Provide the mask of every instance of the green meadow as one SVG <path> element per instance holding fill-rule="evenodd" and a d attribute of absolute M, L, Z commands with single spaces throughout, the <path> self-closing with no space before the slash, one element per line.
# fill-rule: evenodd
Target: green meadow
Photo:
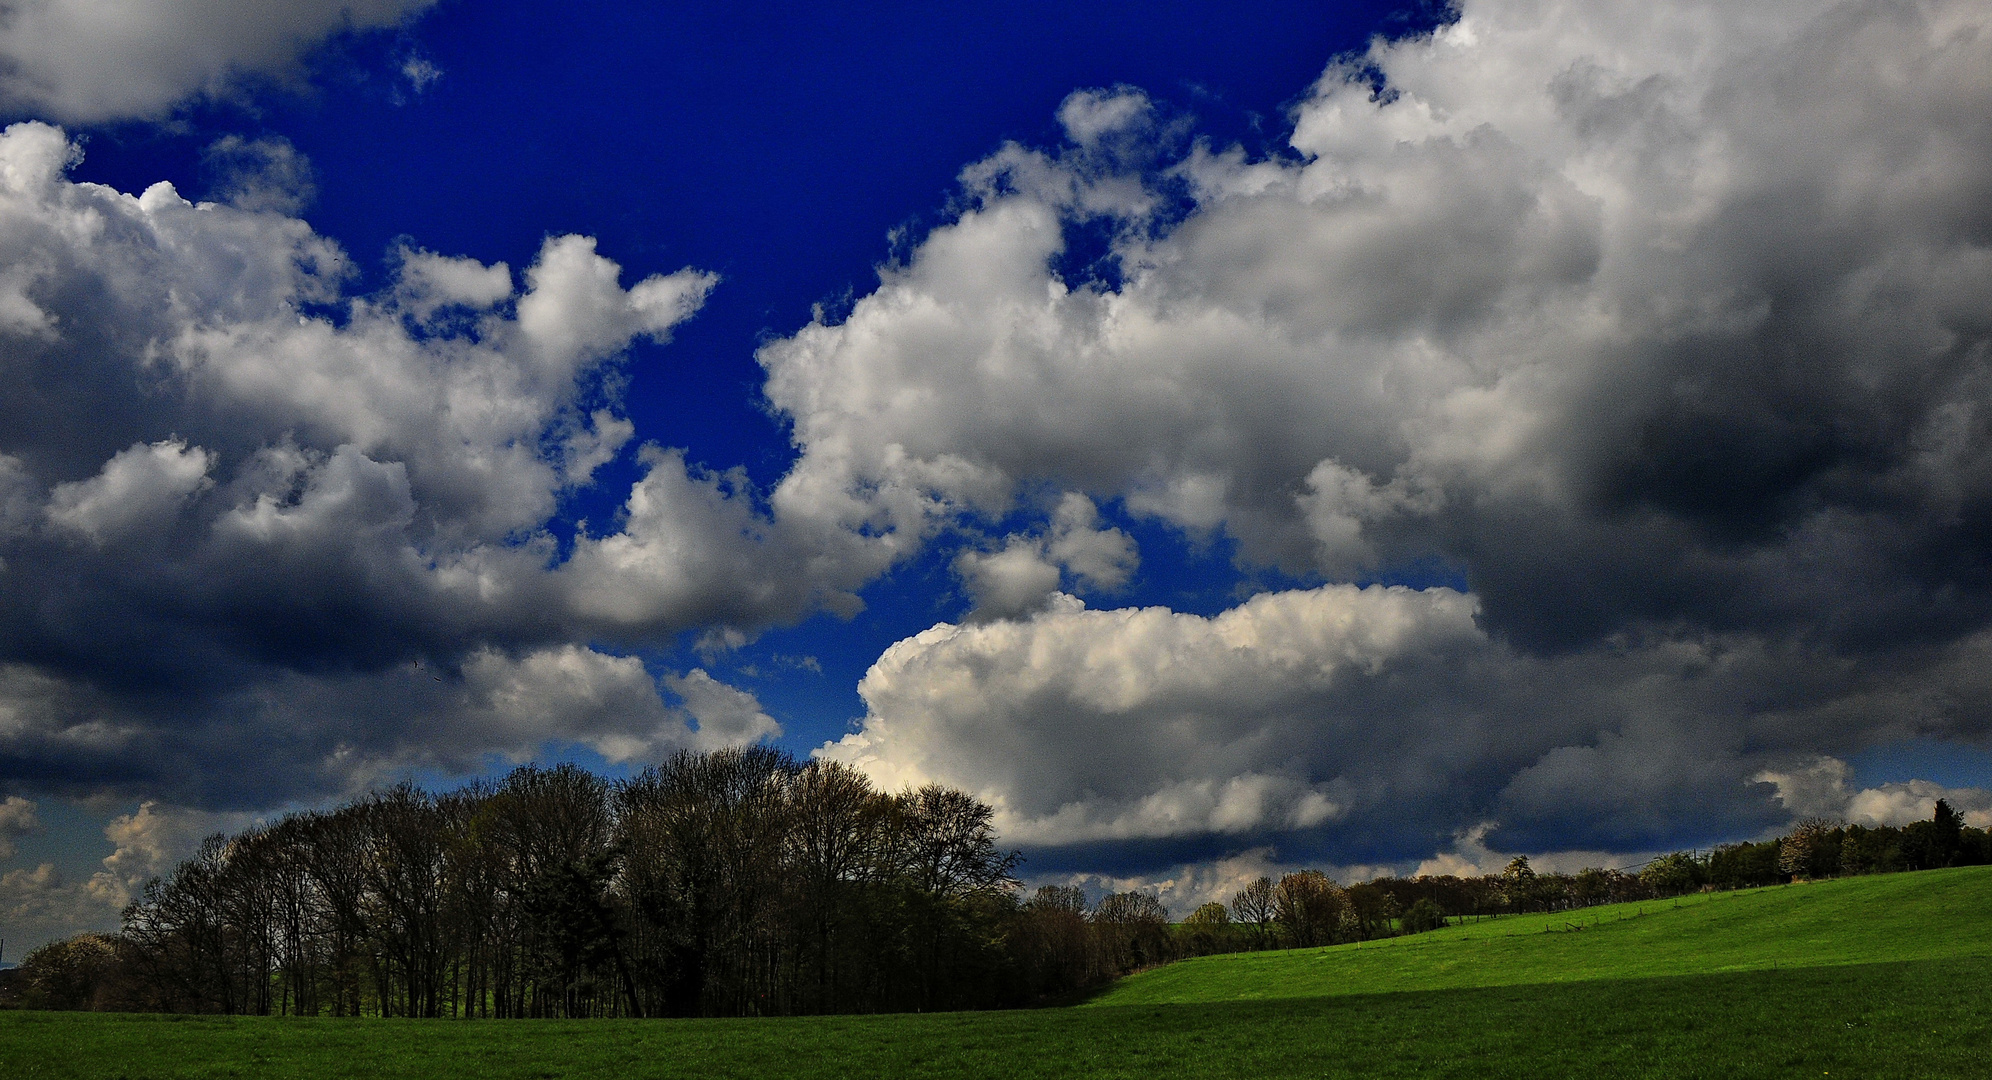
<path fill-rule="evenodd" d="M 582 1077 L 1172 1077 L 1176 1076 L 1439 1077 L 1992 1077 L 1992 867 L 1883 876 L 1472 923 L 1420 936 L 1354 946 L 1191 960 L 1128 978 L 1081 1007 L 995 1013 L 692 1021 L 429 1021 L 218 1018 L 35 1013 L 0 1014 L 0 1077 L 417 1077 L 423 1080 Z"/>
<path fill-rule="evenodd" d="M 1992 866 L 1854 878 L 1589 908 L 1572 912 L 1504 917 L 1363 944 L 1190 959 L 1123 979 L 1093 1001 L 1100 1006 L 1273 999 L 1819 967 L 1992 955 Z"/>

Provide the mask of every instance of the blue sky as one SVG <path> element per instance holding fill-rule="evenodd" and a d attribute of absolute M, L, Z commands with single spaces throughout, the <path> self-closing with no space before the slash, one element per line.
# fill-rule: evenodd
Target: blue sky
<path fill-rule="evenodd" d="M 439 785 L 537 758 L 627 771 L 672 750 L 757 739 L 854 763 L 887 787 L 937 780 L 980 794 L 1044 879 L 1152 887 L 1183 907 L 1266 869 L 1470 870 L 1525 851 L 1554 867 L 1755 836 L 1807 815 L 1909 821 L 1943 795 L 1992 823 L 1992 589 L 1986 133 L 1969 125 L 1992 32 L 1973 5 L 1555 3 L 792 7 L 296 0 L 230 5 L 40 0 L 0 23 L 0 160 L 0 559 L 0 916 L 30 938 L 103 923 L 142 876 L 165 869 L 201 834 L 408 775 Z"/>
<path fill-rule="evenodd" d="M 1143 87 L 1184 126 L 1180 136 L 1280 152 L 1291 108 L 1334 55 L 1363 49 L 1371 36 L 1429 28 L 1440 13 L 1404 5 L 1015 5 L 996 11 L 917 4 L 833 8 L 746 4 L 715 10 L 609 3 L 550 9 L 544 5 L 444 3 L 398 32 L 344 38 L 310 56 L 311 85 L 180 107 L 171 124 L 137 120 L 86 130 L 85 157 L 70 175 L 134 192 L 163 179 L 200 198 L 219 180 L 208 149 L 220 136 L 282 137 L 310 160 L 316 195 L 302 215 L 354 257 L 360 291 L 382 285 L 396 243 L 524 266 L 548 234 L 588 234 L 634 278 L 690 265 L 721 274 L 723 284 L 668 345 L 635 343 L 621 404 L 643 438 L 685 449 L 690 460 L 773 484 L 795 459 L 784 426 L 762 400 L 755 347 L 807 324 L 813 306 L 846 304 L 875 284 L 875 268 L 945 215 L 960 169 L 1009 141 L 1055 146 L 1058 104 L 1077 87 Z M 854 685 L 883 647 L 966 608 L 939 550 L 866 589 L 867 610 L 853 626 L 822 619 L 771 633 L 723 664 L 757 669 L 756 691 L 785 724 L 787 744 L 805 753 L 864 712 Z M 1240 598 L 1223 542 L 1190 545 L 1169 529 L 1148 528 L 1146 571 L 1120 599 L 1212 614 Z M 626 454 L 563 507 L 554 529 L 612 518 L 638 469 Z M 401 70 L 413 60 L 434 67 L 434 81 L 418 90 Z M 781 663 L 813 655 L 823 674 Z"/>

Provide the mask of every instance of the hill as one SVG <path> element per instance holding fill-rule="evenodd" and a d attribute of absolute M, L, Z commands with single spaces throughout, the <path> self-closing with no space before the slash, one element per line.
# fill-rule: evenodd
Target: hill
<path fill-rule="evenodd" d="M 1972 867 L 1845 879 L 1600 907 L 1554 914 L 1514 916 L 1457 925 L 1426 934 L 1314 949 L 1214 956 L 1183 961 L 1126 978 L 1092 1001 L 1093 1006 L 1256 1000 L 1834 966 L 1992 954 L 1992 867 Z"/>

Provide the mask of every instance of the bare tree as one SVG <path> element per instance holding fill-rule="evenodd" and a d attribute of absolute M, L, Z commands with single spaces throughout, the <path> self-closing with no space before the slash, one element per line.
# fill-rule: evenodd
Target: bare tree
<path fill-rule="evenodd" d="M 1230 905 L 1231 914 L 1236 921 L 1252 927 L 1257 947 L 1263 949 L 1271 947 L 1272 941 L 1271 929 L 1276 917 L 1275 884 L 1269 876 L 1260 876 L 1234 895 Z"/>
<path fill-rule="evenodd" d="M 1274 890 L 1275 918 L 1290 943 L 1297 947 L 1308 947 L 1333 943 L 1343 937 L 1350 907 L 1345 891 L 1331 879 L 1317 871 L 1306 870 L 1284 875 Z"/>

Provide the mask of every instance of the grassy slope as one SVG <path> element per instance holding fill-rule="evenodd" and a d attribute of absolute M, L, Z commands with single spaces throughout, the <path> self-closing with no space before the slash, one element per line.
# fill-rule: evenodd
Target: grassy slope
<path fill-rule="evenodd" d="M 1992 957 L 1992 866 L 1897 874 L 1595 908 L 1579 912 L 1504 918 L 1361 945 L 1199 958 L 1124 979 L 1092 1003 L 1098 1005 L 1248 1000 L 1839 965 L 1962 956 Z"/>
<path fill-rule="evenodd" d="M 0 1076 L 13 1080 L 262 1077 L 419 1077 L 425 1080 L 538 1078 L 921 1077 L 1385 1077 L 1991 1077 L 1992 965 L 1985 961 L 1992 869 L 1905 875 L 1647 907 L 1644 917 L 1599 910 L 1599 929 L 1545 935 L 1551 919 L 1499 920 L 1364 949 L 1221 958 L 1178 966 L 1197 978 L 1174 983 L 1178 994 L 1244 988 L 1217 970 L 1230 963 L 1326 996 L 1168 1004 L 1128 1002 L 1172 968 L 1127 981 L 1118 1006 L 1000 1013 L 714 1021 L 361 1021 L 0 1013 Z M 1773 962 L 1779 970 L 1723 970 Z M 1651 974 L 1700 967 L 1701 974 Z M 1349 972 L 1379 985 L 1357 986 Z"/>

